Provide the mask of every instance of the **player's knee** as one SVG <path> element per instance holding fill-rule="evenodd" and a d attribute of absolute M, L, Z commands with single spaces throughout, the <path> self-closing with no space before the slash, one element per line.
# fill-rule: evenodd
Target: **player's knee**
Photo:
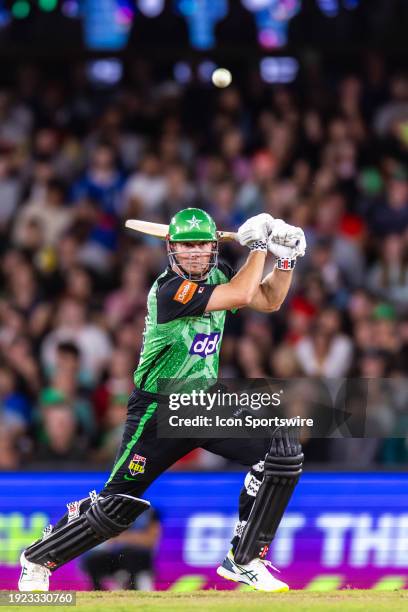
<path fill-rule="evenodd" d="M 267 455 L 265 462 L 265 473 L 268 477 L 273 476 L 280 478 L 298 478 L 302 472 L 304 456 L 301 452 L 299 454 L 290 456 L 281 457 L 279 456 Z"/>
<path fill-rule="evenodd" d="M 143 512 L 150 504 L 144 500 L 139 499 L 123 494 L 118 495 L 110 495 L 105 497 L 99 496 L 95 503 L 90 506 L 86 513 L 86 518 L 93 529 L 99 536 L 106 538 L 114 537 L 129 527 L 141 512 Z"/>
<path fill-rule="evenodd" d="M 136 498 L 142 498 L 143 495 L 148 487 L 150 483 L 146 483 L 141 481 L 137 482 L 127 482 L 122 480 L 118 478 L 105 485 L 105 487 L 99 492 L 99 497 L 106 497 L 116 495 L 127 495 Z"/>

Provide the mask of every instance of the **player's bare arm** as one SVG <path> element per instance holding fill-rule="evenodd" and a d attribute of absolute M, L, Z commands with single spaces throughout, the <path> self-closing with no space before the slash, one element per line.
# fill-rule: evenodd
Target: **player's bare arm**
<path fill-rule="evenodd" d="M 268 239 L 268 250 L 274 258 L 275 268 L 262 281 L 249 304 L 249 307 L 260 312 L 269 313 L 280 309 L 289 291 L 297 258 L 304 256 L 306 248 L 306 242 L 303 230 L 301 228 L 290 225 L 279 219 L 271 219 L 268 225 L 269 232 Z"/>
<path fill-rule="evenodd" d="M 216 287 L 210 299 L 206 308 L 206 312 L 239 308 L 249 305 L 257 292 L 261 281 L 266 257 L 266 253 L 257 251 L 250 253 L 246 262 L 235 276 L 231 280 L 230 282 Z"/>
<path fill-rule="evenodd" d="M 275 269 L 264 278 L 258 287 L 252 299 L 248 304 L 249 307 L 259 312 L 270 313 L 279 310 L 287 295 L 292 281 L 293 273 L 292 271 L 282 271 L 275 268 Z"/>
<path fill-rule="evenodd" d="M 249 305 L 257 292 L 262 279 L 263 270 L 267 252 L 267 244 L 269 232 L 269 224 L 272 217 L 266 214 L 261 214 L 246 221 L 238 230 L 238 239 L 241 245 L 248 247 L 250 251 L 248 259 L 238 272 L 228 283 L 217 286 L 211 296 L 206 308 L 206 312 L 221 310 L 226 310 L 234 308 L 240 308 Z"/>
<path fill-rule="evenodd" d="M 247 306 L 260 312 L 269 313 L 279 309 L 287 296 L 291 284 L 297 257 L 305 255 L 306 243 L 303 231 L 299 228 L 288 224 L 267 214 L 262 214 L 248 220 L 240 229 L 238 233 L 238 238 L 242 244 L 251 247 L 254 238 L 266 240 L 268 250 L 274 259 L 275 267 L 263 280 L 257 273 L 261 268 L 256 264 L 261 261 L 258 255 L 256 262 L 251 258 L 255 256 L 251 253 L 246 263 L 232 279 L 228 284 L 217 286 L 207 306 L 207 311 L 223 309 L 238 308 Z M 259 253 L 266 253 L 260 249 Z"/>

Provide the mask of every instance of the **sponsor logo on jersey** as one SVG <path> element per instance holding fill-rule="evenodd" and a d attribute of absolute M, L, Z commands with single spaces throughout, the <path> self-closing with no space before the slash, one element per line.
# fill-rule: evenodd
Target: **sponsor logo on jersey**
<path fill-rule="evenodd" d="M 189 354 L 193 355 L 197 355 L 204 358 L 216 352 L 221 335 L 219 331 L 208 334 L 196 334 L 190 347 Z"/>
<path fill-rule="evenodd" d="M 131 475 L 134 476 L 137 474 L 145 473 L 146 458 L 140 455 L 136 454 L 135 454 L 131 460 L 128 467 Z"/>
<path fill-rule="evenodd" d="M 191 282 L 193 281 L 184 280 L 179 287 L 174 295 L 173 300 L 184 304 L 188 303 L 192 298 L 198 286 L 197 283 Z"/>

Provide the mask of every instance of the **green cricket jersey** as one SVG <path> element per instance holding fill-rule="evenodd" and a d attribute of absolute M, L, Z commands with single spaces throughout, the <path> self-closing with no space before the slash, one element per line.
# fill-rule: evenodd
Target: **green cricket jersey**
<path fill-rule="evenodd" d="M 185 280 L 169 268 L 157 278 L 150 290 L 147 303 L 148 311 L 146 318 L 142 349 L 138 366 L 134 374 L 134 382 L 138 388 L 154 393 L 159 391 L 157 384 L 158 379 L 170 379 L 187 380 L 192 378 L 209 379 L 216 379 L 218 374 L 219 354 L 225 321 L 226 311 L 204 312 L 213 291 L 217 285 L 227 283 L 235 273 L 227 264 L 219 263 L 205 281 Z"/>

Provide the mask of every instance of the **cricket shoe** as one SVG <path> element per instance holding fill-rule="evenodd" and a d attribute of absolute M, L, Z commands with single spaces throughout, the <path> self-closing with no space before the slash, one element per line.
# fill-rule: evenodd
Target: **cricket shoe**
<path fill-rule="evenodd" d="M 31 562 L 26 559 L 23 551 L 20 558 L 21 567 L 22 567 L 20 578 L 18 584 L 19 591 L 49 591 L 49 577 L 51 574 L 50 570 L 40 565 Z"/>
<path fill-rule="evenodd" d="M 234 560 L 232 550 L 230 550 L 221 565 L 216 570 L 218 575 L 229 580 L 246 584 L 257 590 L 272 592 L 284 592 L 289 590 L 289 586 L 282 581 L 274 577 L 268 568 L 272 568 L 274 571 L 278 571 L 269 561 L 258 558 L 254 559 L 247 564 L 237 564 Z"/>

